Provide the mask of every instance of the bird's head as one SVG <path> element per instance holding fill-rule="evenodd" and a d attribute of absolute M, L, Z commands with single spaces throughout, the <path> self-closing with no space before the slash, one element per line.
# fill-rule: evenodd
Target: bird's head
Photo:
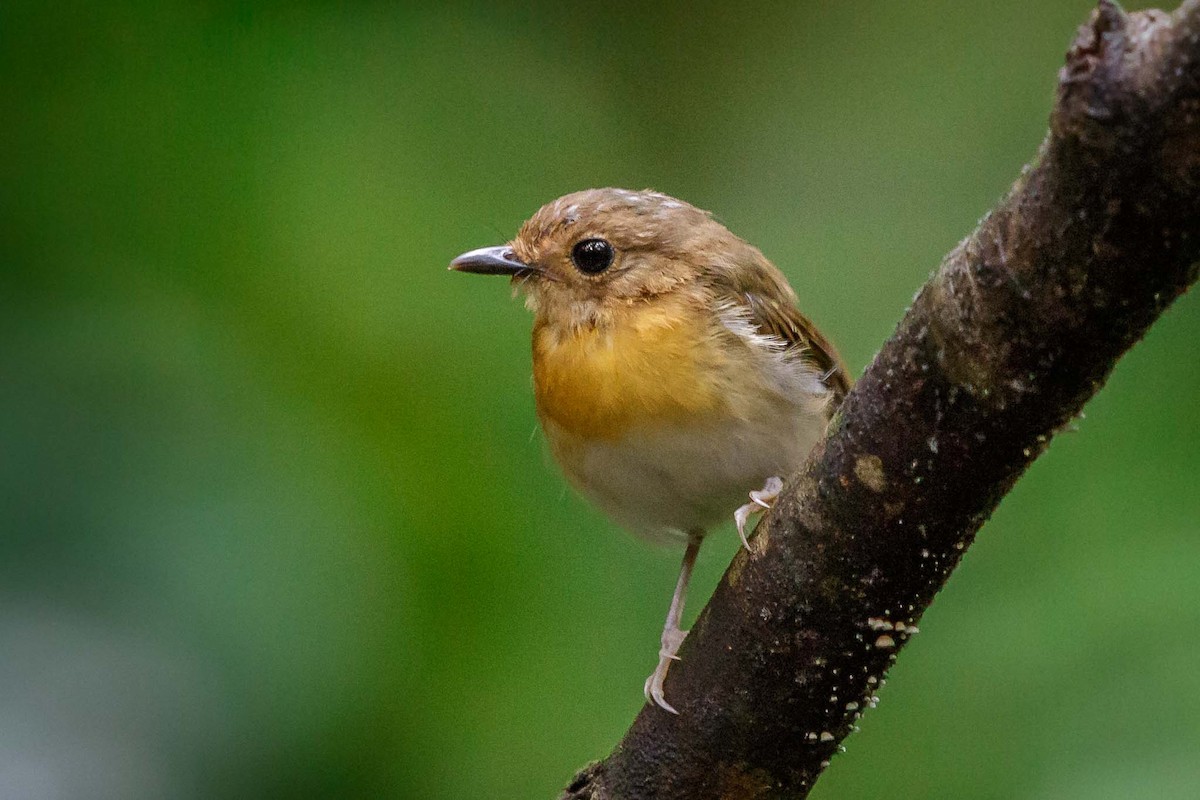
<path fill-rule="evenodd" d="M 603 188 L 570 193 L 542 207 L 521 228 L 518 234 L 509 244 L 473 250 L 456 258 L 449 267 L 458 271 L 511 276 L 515 287 L 526 293 L 528 305 L 544 320 L 574 325 L 594 324 L 619 309 L 674 292 L 703 297 L 707 275 L 762 257 L 758 250 L 737 237 L 703 210 L 658 192 Z"/>

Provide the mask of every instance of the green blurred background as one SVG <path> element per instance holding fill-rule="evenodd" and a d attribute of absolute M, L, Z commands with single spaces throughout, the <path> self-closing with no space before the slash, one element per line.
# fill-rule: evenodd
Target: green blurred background
<path fill-rule="evenodd" d="M 710 209 L 784 268 L 808 310 L 861 372 L 932 268 L 1002 194 L 1041 140 L 1063 52 L 1090 8 L 1084 1 L 928 2 L 463 5 L 158 3 L 61 6 L 9 1 L 0 8 L 0 790 L 2 798 L 200 798 L 243 797 L 550 798 L 585 761 L 605 754 L 640 707 L 679 556 L 632 540 L 566 490 L 536 433 L 529 378 L 528 315 L 502 282 L 446 273 L 446 261 L 463 250 L 504 241 L 544 201 L 585 186 L 655 187 Z M 814 798 L 1193 798 L 1199 783 L 1200 471 L 1200 307 L 1186 297 L 1124 361 L 1075 434 L 1062 436 L 1007 499 L 923 624 L 872 712 L 816 790 Z M 715 584 L 736 546 L 729 530 L 702 554 L 692 613 Z"/>

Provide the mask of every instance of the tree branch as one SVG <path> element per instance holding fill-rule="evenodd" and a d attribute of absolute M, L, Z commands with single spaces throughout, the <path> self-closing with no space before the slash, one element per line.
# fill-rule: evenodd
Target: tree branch
<path fill-rule="evenodd" d="M 991 511 L 1049 441 L 1102 385 L 1117 360 L 1197 277 L 1200 254 L 1200 0 L 1188 0 L 1172 15 L 1157 11 L 1129 14 L 1105 0 L 1079 32 L 1062 69 L 1048 137 L 1007 198 L 945 259 L 832 421 L 829 434 L 759 527 L 753 553 L 739 553 L 694 627 L 666 684 L 678 717 L 647 705 L 611 756 L 582 770 L 563 794 L 563 799 L 803 798 L 866 707 L 871 707 L 879 681 Z"/>

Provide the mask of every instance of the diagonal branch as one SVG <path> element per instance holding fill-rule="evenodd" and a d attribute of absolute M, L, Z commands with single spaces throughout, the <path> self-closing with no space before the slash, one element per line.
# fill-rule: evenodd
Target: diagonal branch
<path fill-rule="evenodd" d="M 1103 0 L 1068 52 L 1047 139 L 1006 199 L 943 262 L 835 417 L 828 435 L 758 529 L 755 553 L 737 555 L 687 640 L 667 683 L 678 717 L 646 706 L 611 756 L 584 769 L 564 792 L 563 798 L 642 800 L 646 798 L 803 798 L 872 698 L 880 679 L 992 510 L 1048 442 L 1103 384 L 1117 360 L 1197 277 L 1200 259 L 1200 0 L 1187 0 L 1174 14 L 1152 11 L 1127 15 L 1114 3 Z"/>

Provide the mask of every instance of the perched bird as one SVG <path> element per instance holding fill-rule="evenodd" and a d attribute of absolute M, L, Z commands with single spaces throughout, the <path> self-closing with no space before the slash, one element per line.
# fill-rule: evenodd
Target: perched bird
<path fill-rule="evenodd" d="M 782 274 L 758 249 L 734 235 L 707 212 L 658 192 L 603 188 L 568 194 L 539 209 L 509 244 L 473 250 L 452 260 L 451 270 L 510 276 L 533 312 L 532 358 L 536 408 L 549 448 L 573 486 L 621 525 L 650 540 L 686 545 L 682 566 L 661 639 L 658 665 L 645 684 L 646 699 L 675 714 L 664 694 L 664 678 L 686 633 L 680 627 L 686 589 L 703 535 L 733 510 L 743 544 L 748 515 L 767 508 L 782 486 L 780 477 L 798 468 L 850 386 L 848 376 L 832 346 L 796 307 L 796 296 Z"/>

